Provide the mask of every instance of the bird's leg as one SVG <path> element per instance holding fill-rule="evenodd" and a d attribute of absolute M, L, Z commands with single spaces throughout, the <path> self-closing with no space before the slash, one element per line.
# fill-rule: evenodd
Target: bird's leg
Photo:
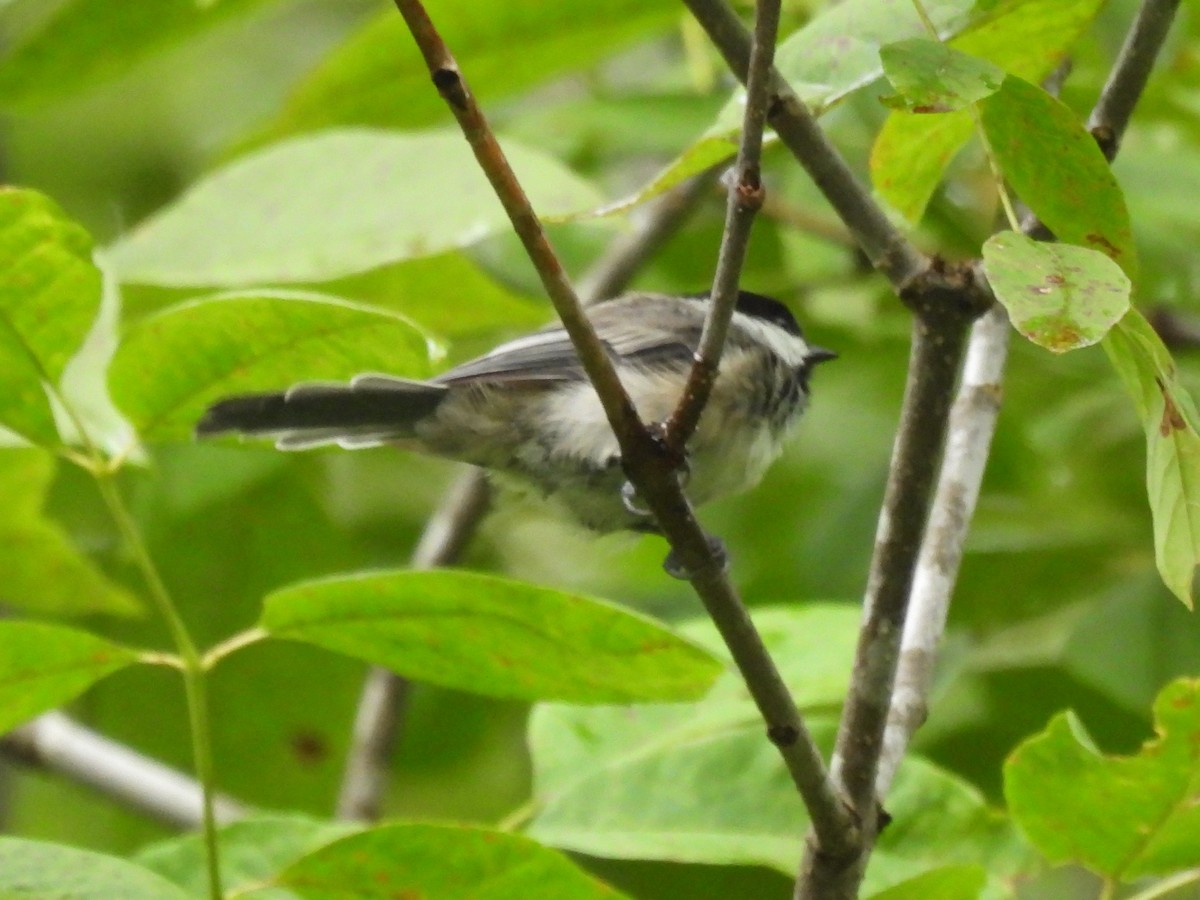
<path fill-rule="evenodd" d="M 656 447 L 676 475 L 682 487 L 686 487 L 691 471 L 688 450 L 674 447 L 668 440 L 667 423 L 655 422 L 646 427 Z M 622 484 L 621 497 L 625 509 L 632 514 L 647 519 L 633 529 L 645 533 L 662 533 L 653 519 L 651 511 L 640 504 L 636 488 L 628 479 Z M 682 580 L 690 580 L 694 573 L 685 568 L 673 547 L 664 560 L 663 567 L 667 574 Z M 723 541 L 714 535 L 705 534 L 711 553 L 722 571 L 728 569 L 728 553 Z"/>

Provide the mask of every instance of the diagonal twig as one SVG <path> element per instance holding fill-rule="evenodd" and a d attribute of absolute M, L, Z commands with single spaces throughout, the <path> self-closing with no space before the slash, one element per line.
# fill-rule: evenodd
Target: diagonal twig
<path fill-rule="evenodd" d="M 372 821 L 379 817 L 389 778 L 393 751 L 400 737 L 404 707 L 409 687 L 407 680 L 380 666 L 369 669 L 360 697 L 337 806 L 338 818 Z M 664 194 L 646 213 L 636 229 L 613 242 L 581 280 L 580 295 L 587 304 L 621 293 L 643 265 L 688 218 L 709 188 L 714 173 L 704 173 Z M 417 569 L 453 565 L 473 534 L 487 506 L 488 485 L 481 470 L 467 468 L 455 482 L 431 516 L 410 562 Z"/>
<path fill-rule="evenodd" d="M 676 476 L 676 461 L 642 424 L 573 291 L 537 219 L 459 71 L 419 0 L 395 0 L 429 67 L 433 81 L 455 115 L 478 160 L 502 202 L 574 344 L 580 361 L 600 398 L 621 450 L 622 464 L 639 497 L 648 505 L 679 562 L 723 637 L 767 725 L 768 734 L 777 747 L 809 811 L 821 845 L 839 849 L 855 840 L 855 829 L 824 770 L 822 760 L 790 694 L 681 489 Z"/>
<path fill-rule="evenodd" d="M 747 94 L 739 149 L 729 188 L 725 223 L 706 318 L 689 376 L 677 406 L 666 423 L 665 439 L 669 447 L 681 453 L 696 429 L 715 382 L 728 330 L 738 295 L 740 275 L 744 265 L 751 230 L 756 213 L 761 208 L 765 194 L 761 176 L 762 143 L 768 104 L 768 92 L 780 17 L 780 0 L 759 0 L 756 7 L 755 29 L 747 76 Z"/>
<path fill-rule="evenodd" d="M 807 107 L 777 71 L 772 68 L 768 122 L 832 205 L 874 267 L 886 276 L 896 288 L 902 288 L 928 267 L 928 261 L 897 229 L 819 127 Z M 724 0 L 683 0 L 721 53 L 732 72 L 741 82 L 746 83 L 750 62 L 752 38 L 742 21 Z"/>

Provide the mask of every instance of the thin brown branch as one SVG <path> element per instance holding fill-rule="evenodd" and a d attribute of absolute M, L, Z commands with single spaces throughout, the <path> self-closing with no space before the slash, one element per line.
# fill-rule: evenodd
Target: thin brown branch
<path fill-rule="evenodd" d="M 419 0 L 395 0 L 426 60 L 436 86 L 451 107 L 480 164 L 500 198 L 570 336 L 586 373 L 598 394 L 620 446 L 623 466 L 642 501 L 648 506 L 728 645 L 764 718 L 772 741 L 776 744 L 808 808 L 821 843 L 838 849 L 852 840 L 854 832 L 848 813 L 837 798 L 816 748 L 784 683 L 725 573 L 723 564 L 699 525 L 676 477 L 677 460 L 644 428 L 568 281 L 537 219 L 459 71 Z"/>
<path fill-rule="evenodd" d="M 928 261 L 894 226 L 819 127 L 809 110 L 777 71 L 772 70 L 768 122 L 807 172 L 846 225 L 874 267 L 883 273 L 897 288 L 901 288 L 927 268 Z M 749 72 L 752 38 L 742 21 L 724 0 L 683 0 L 708 34 L 737 78 L 745 83 Z"/>
<path fill-rule="evenodd" d="M 456 118 L 480 166 L 500 200 L 578 354 L 582 367 L 595 386 L 606 414 L 618 438 L 627 463 L 656 455 L 656 448 L 646 432 L 606 350 L 584 312 L 583 307 L 525 193 L 452 56 L 420 0 L 394 0 L 424 58 L 436 88 Z"/>
<path fill-rule="evenodd" d="M 1139 9 L 1124 42 L 1115 65 L 1089 118 L 1088 125 L 1110 161 L 1115 158 L 1120 142 L 1134 109 L 1144 90 L 1175 16 L 1180 0 L 1145 0 Z"/>
<path fill-rule="evenodd" d="M 371 821 L 379 817 L 389 778 L 391 761 L 400 733 L 409 684 L 405 679 L 380 666 L 369 671 L 361 694 L 337 808 L 340 818 Z M 633 231 L 617 239 L 580 280 L 579 292 L 586 305 L 619 294 L 695 210 L 701 199 L 705 196 L 716 174 L 714 169 L 672 189 L 647 210 Z M 417 569 L 451 565 L 457 561 L 487 507 L 488 484 L 482 470 L 469 469 L 460 476 L 430 518 L 410 564 Z"/>
<path fill-rule="evenodd" d="M 668 446 L 681 453 L 696 430 L 716 379 L 725 342 L 739 292 L 739 283 L 755 215 L 762 205 L 765 194 L 761 176 L 762 143 L 768 105 L 770 80 L 780 16 L 780 0 L 759 0 L 756 6 L 755 27 L 747 77 L 747 92 L 739 150 L 728 192 L 726 217 L 707 314 L 692 368 L 678 404 L 665 426 L 665 439 Z"/>

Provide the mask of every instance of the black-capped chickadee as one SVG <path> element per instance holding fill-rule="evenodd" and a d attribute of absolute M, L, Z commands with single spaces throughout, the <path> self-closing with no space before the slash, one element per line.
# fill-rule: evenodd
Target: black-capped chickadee
<path fill-rule="evenodd" d="M 330 444 L 348 448 L 394 445 L 483 467 L 496 475 L 502 487 L 538 493 L 590 529 L 602 532 L 624 529 L 653 530 L 653 524 L 629 501 L 617 443 L 596 393 L 585 376 L 569 338 L 561 327 L 550 327 L 498 346 L 489 353 L 423 382 L 381 374 L 361 374 L 347 383 L 300 383 L 282 392 L 230 397 L 211 406 L 196 428 L 199 437 L 231 432 L 274 440 L 278 449 L 295 450 Z M 806 342 L 793 315 L 780 301 L 741 291 L 712 394 L 688 447 L 687 494 L 696 505 L 753 487 L 781 451 L 784 438 L 807 405 L 811 367 L 836 355 Z M 649 293 L 634 293 L 594 304 L 587 311 L 644 423 L 662 423 L 676 407 L 692 364 L 708 306 L 708 296 L 683 297 Z"/>

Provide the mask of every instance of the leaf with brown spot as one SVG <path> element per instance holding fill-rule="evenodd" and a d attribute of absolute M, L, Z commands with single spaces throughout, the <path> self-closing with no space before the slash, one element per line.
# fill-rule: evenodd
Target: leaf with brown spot
<path fill-rule="evenodd" d="M 1016 232 L 1003 232 L 988 239 L 983 248 L 986 274 L 996 297 L 1007 309 L 1015 327 L 1030 340 L 1055 352 L 1063 352 L 1095 344 L 1119 321 L 1129 308 L 1131 284 L 1124 272 L 1108 257 L 1089 249 L 1070 245 L 1038 242 Z"/>
<path fill-rule="evenodd" d="M 1079 721 L 1070 712 L 1055 717 L 1045 731 L 1019 746 L 1005 765 L 1005 795 L 1009 808 L 1026 835 L 1052 863 L 1076 862 L 1117 882 L 1200 867 L 1200 805 L 1200 744 L 1195 739 L 1200 727 L 1200 681 L 1183 679 L 1168 685 L 1156 699 L 1154 711 L 1156 737 L 1133 756 L 1103 756 L 1095 749 Z"/>

